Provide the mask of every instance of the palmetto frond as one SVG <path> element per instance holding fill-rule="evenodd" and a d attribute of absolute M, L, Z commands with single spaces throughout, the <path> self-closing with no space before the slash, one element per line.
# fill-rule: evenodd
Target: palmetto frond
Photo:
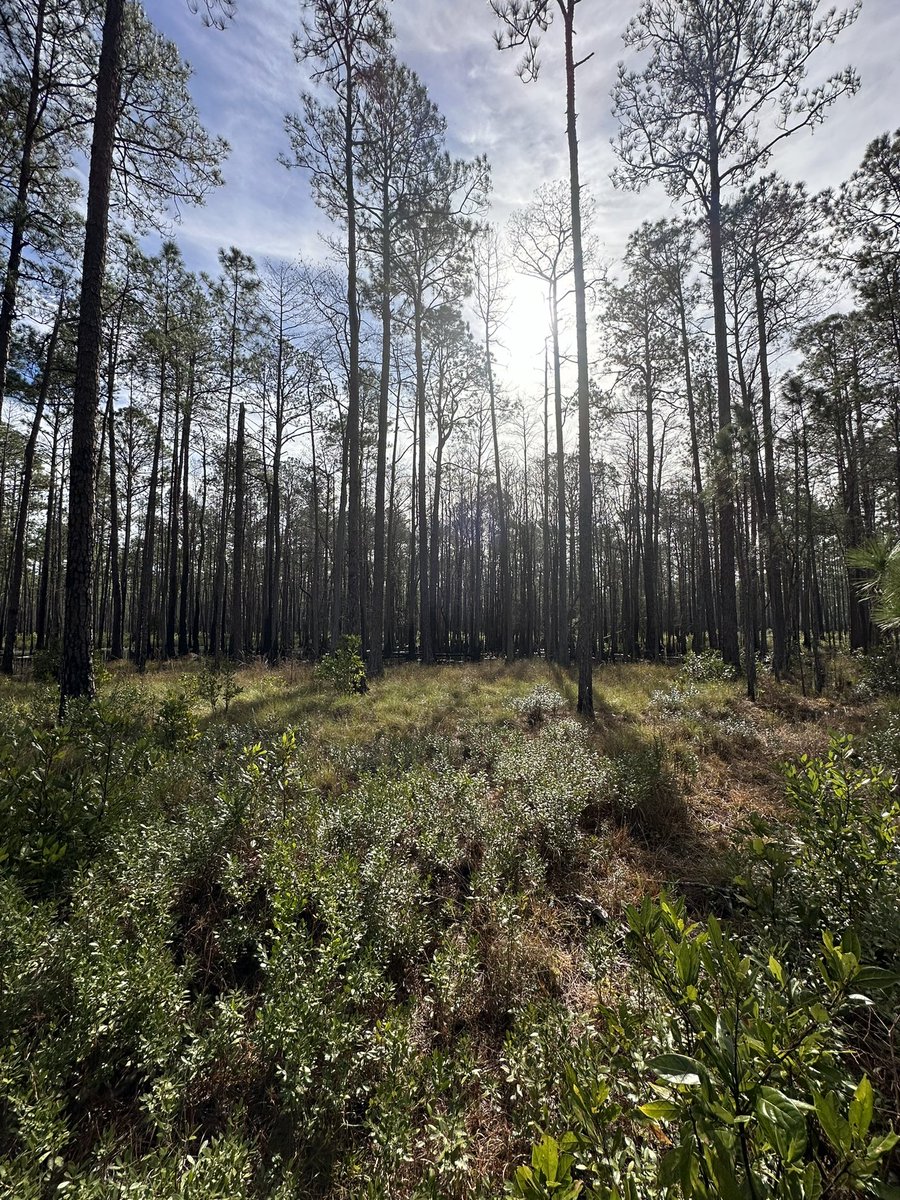
<path fill-rule="evenodd" d="M 860 593 L 872 602 L 872 619 L 884 630 L 900 629 L 900 541 L 893 542 L 886 537 L 872 539 L 863 546 L 847 551 L 846 562 L 852 568 L 868 572 L 870 576 L 859 584 Z"/>

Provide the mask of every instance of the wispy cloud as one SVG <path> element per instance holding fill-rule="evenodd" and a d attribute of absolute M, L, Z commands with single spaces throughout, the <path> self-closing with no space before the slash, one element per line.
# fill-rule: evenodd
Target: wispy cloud
<path fill-rule="evenodd" d="M 304 172 L 286 170 L 276 159 L 288 150 L 283 114 L 296 109 L 305 78 L 294 59 L 290 38 L 301 19 L 301 4 L 274 0 L 239 0 L 237 21 L 223 32 L 205 29 L 183 0 L 145 0 L 149 17 L 178 44 L 195 69 L 193 93 L 204 122 L 233 146 L 225 168 L 226 186 L 211 197 L 205 208 L 186 212 L 178 235 L 191 266 L 214 270 L 216 248 L 233 243 L 258 257 L 321 254 L 319 234 L 328 224 L 311 200 Z M 561 29 L 552 26 L 545 36 L 540 78 L 526 85 L 516 76 L 517 51 L 498 52 L 492 39 L 496 23 L 487 0 L 395 0 L 391 7 L 399 56 L 417 70 L 447 118 L 451 150 L 458 154 L 487 153 L 493 167 L 493 216 L 501 225 L 542 181 L 567 175 Z M 866 144 L 880 132 L 900 125 L 896 105 L 899 77 L 900 5 L 897 0 L 864 0 L 861 18 L 812 65 L 815 79 L 853 62 L 863 77 L 859 95 L 841 101 L 815 136 L 801 135 L 782 147 L 772 165 L 794 179 L 804 179 L 815 190 L 844 179 L 859 162 Z M 638 196 L 613 190 L 608 178 L 615 161 L 609 142 L 615 131 L 609 95 L 624 47 L 620 36 L 637 5 L 630 0 L 613 0 L 603 5 L 584 3 L 578 11 L 579 54 L 594 54 L 578 71 L 579 127 L 583 179 L 598 201 L 599 233 L 607 258 L 619 256 L 629 233 L 642 219 L 666 212 L 671 204 L 660 186 Z M 506 339 L 516 387 L 534 387 L 539 382 L 540 294 L 522 282 L 520 310 Z M 526 358 L 536 365 L 520 370 Z"/>

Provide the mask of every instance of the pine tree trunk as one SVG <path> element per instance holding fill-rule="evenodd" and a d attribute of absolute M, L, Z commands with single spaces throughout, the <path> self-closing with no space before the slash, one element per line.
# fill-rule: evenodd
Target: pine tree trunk
<path fill-rule="evenodd" d="M 557 635 L 556 660 L 561 666 L 567 667 L 570 661 L 569 638 L 566 510 L 565 467 L 565 456 L 563 439 L 561 367 L 558 324 L 557 284 L 555 278 L 551 284 L 551 322 L 553 347 L 556 443 L 557 456 L 556 471 L 557 511 L 556 631 Z"/>
<path fill-rule="evenodd" d="M 418 516 L 419 538 L 418 556 L 419 570 L 419 628 L 421 661 L 426 664 L 434 663 L 433 632 L 430 617 L 429 553 L 428 540 L 428 509 L 426 463 L 426 415 L 421 296 L 417 293 L 414 299 L 414 339 L 418 428 Z"/>
<path fill-rule="evenodd" d="M 234 492 L 235 496 L 232 584 L 231 624 L 229 648 L 230 657 L 239 662 L 243 661 L 245 653 L 245 622 L 243 589 L 244 585 L 244 555 L 246 504 L 245 479 L 245 406 L 241 401 L 239 408 L 235 450 Z"/>
<path fill-rule="evenodd" d="M 31 427 L 25 448 L 20 489 L 19 509 L 15 529 L 10 577 L 7 594 L 7 608 L 4 626 L 4 641 L 1 668 L 4 674 L 12 675 L 21 600 L 28 516 L 36 445 L 47 397 L 62 314 L 63 298 L 61 294 L 54 324 L 48 340 L 45 361 L 36 405 Z"/>
<path fill-rule="evenodd" d="M 709 127 L 710 150 L 710 198 L 708 220 L 711 262 L 717 388 L 718 424 L 715 477 L 719 536 L 719 614 L 720 648 L 724 661 L 740 670 L 740 661 L 735 564 L 735 515 L 733 494 L 733 450 L 730 381 L 721 220 L 721 203 L 717 142 L 713 116 Z"/>
<path fill-rule="evenodd" d="M 381 223 L 381 267 L 382 285 L 381 308 L 382 333 L 376 463 L 374 527 L 374 547 L 371 631 L 368 658 L 368 674 L 374 677 L 383 674 L 383 654 L 385 639 L 385 577 L 386 573 L 385 548 L 385 507 L 388 416 L 391 358 L 391 272 L 390 209 L 386 178 L 382 194 Z"/>
<path fill-rule="evenodd" d="M 52 554 L 54 517 L 56 506 L 56 473 L 60 420 L 60 406 L 55 407 L 46 513 L 36 619 L 36 650 L 46 649 L 49 611 L 50 578 L 53 568 Z"/>
<path fill-rule="evenodd" d="M 94 696 L 95 688 L 92 659 L 93 625 L 94 460 L 99 373 L 102 334 L 101 298 L 105 269 L 113 153 L 120 86 L 120 58 L 126 0 L 107 0 L 97 80 L 89 179 L 76 356 L 70 460 L 69 508 L 65 590 L 65 628 L 61 674 L 60 711 L 64 713 L 69 697 Z"/>
<path fill-rule="evenodd" d="M 567 113 L 567 136 L 569 156 L 575 298 L 578 395 L 578 497 L 579 594 L 577 655 L 578 665 L 578 711 L 583 717 L 593 718 L 592 656 L 593 652 L 593 511 L 590 445 L 590 405 L 587 338 L 587 308 L 583 258 L 577 133 L 576 129 L 574 37 L 573 23 L 576 0 L 566 0 L 564 9 Z"/>
<path fill-rule="evenodd" d="M 16 197 L 12 212 L 12 220 L 9 235 L 9 250 L 2 297 L 0 301 L 0 418 L 2 416 L 7 370 L 23 249 L 27 225 L 29 192 L 32 181 L 32 164 L 35 145 L 39 129 L 39 117 L 38 112 L 42 74 L 43 37 L 46 12 L 46 0 L 38 0 L 34 16 L 35 28 L 29 83 L 29 95 L 20 153 Z"/>

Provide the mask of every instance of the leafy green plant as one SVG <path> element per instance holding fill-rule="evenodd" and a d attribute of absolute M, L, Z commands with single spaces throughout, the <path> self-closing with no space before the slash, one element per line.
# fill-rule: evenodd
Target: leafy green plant
<path fill-rule="evenodd" d="M 859 663 L 861 679 L 857 691 L 862 698 L 870 697 L 893 696 L 900 694 L 900 648 L 895 642 L 885 642 L 859 658 Z"/>
<path fill-rule="evenodd" d="M 572 1177 L 578 1140 L 574 1134 L 567 1133 L 558 1141 L 546 1133 L 532 1149 L 530 1166 L 520 1166 L 516 1169 L 513 1194 L 528 1200 L 573 1200 L 582 1193 L 583 1184 Z"/>
<path fill-rule="evenodd" d="M 319 662 L 316 667 L 316 677 L 332 686 L 339 692 L 346 694 L 364 694 L 368 689 L 365 664 L 361 655 L 361 639 L 356 635 L 342 635 L 336 648 Z"/>
<path fill-rule="evenodd" d="M 62 651 L 61 644 L 55 640 L 48 643 L 44 649 L 35 651 L 32 656 L 31 667 L 32 677 L 36 682 L 51 683 L 58 682 L 62 658 Z"/>
<path fill-rule="evenodd" d="M 728 681 L 735 679 L 735 671 L 731 665 L 724 662 L 720 653 L 713 650 L 703 650 L 699 654 L 689 650 L 684 658 L 680 671 L 683 676 L 696 682 Z"/>
<path fill-rule="evenodd" d="M 852 1080 L 842 1059 L 839 1020 L 861 989 L 880 985 L 883 976 L 860 964 L 859 943 L 849 934 L 837 945 L 828 933 L 823 938 L 814 981 L 791 976 L 776 956 L 742 944 L 711 917 L 703 927 L 688 921 L 682 905 L 664 899 L 629 910 L 629 945 L 646 989 L 640 1011 L 631 1014 L 601 1006 L 597 1019 L 601 1027 L 567 1070 L 559 1117 L 570 1125 L 558 1143 L 543 1138 L 530 1167 L 517 1170 L 512 1193 L 529 1199 L 562 1193 L 602 1198 L 659 1196 L 783 1200 L 816 1200 L 819 1196 L 893 1195 L 883 1178 L 886 1160 L 899 1141 L 893 1130 L 872 1130 L 876 1099 L 869 1079 Z"/>
<path fill-rule="evenodd" d="M 154 725 L 157 739 L 165 747 L 172 749 L 189 744 L 197 739 L 199 735 L 195 718 L 192 710 L 191 695 L 188 686 L 184 685 L 169 692 L 157 709 Z"/>
<path fill-rule="evenodd" d="M 513 700 L 511 704 L 513 711 L 523 718 L 528 725 L 533 727 L 539 725 L 549 717 L 555 716 L 564 711 L 567 707 L 565 699 L 559 692 L 546 685 L 539 685 L 526 695 Z"/>
<path fill-rule="evenodd" d="M 900 961 L 900 928 L 896 916 L 900 885 L 900 806 L 894 774 L 876 762 L 860 758 L 852 737 L 833 738 L 826 757 L 805 757 L 786 767 L 786 794 L 791 808 L 789 825 L 756 820 L 741 856 L 742 864 L 737 883 L 756 920 L 801 964 L 809 946 L 818 943 L 824 929 L 855 931 L 868 961 L 888 963 Z"/>
<path fill-rule="evenodd" d="M 221 702 L 227 715 L 232 700 L 244 690 L 237 680 L 237 666 L 232 660 L 208 657 L 202 660 L 200 669 L 196 677 L 196 687 L 197 695 L 208 703 L 213 713 Z"/>
<path fill-rule="evenodd" d="M 660 737 L 654 737 L 634 749 L 622 753 L 611 760 L 609 774 L 609 794 L 615 818 L 641 833 L 659 838 L 675 836 L 684 828 L 686 808 L 680 785 L 665 743 Z"/>

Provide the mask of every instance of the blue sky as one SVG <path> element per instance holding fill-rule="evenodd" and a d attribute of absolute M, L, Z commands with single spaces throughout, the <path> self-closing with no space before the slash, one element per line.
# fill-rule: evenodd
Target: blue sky
<path fill-rule="evenodd" d="M 299 0 L 239 0 L 236 21 L 223 32 L 205 28 L 183 0 L 144 0 L 149 17 L 179 47 L 194 69 L 192 92 L 205 125 L 232 145 L 224 170 L 226 182 L 201 209 L 187 210 L 176 233 L 190 267 L 214 270 L 217 247 L 234 244 L 257 257 L 321 257 L 326 251 L 318 235 L 328 224 L 312 202 L 305 174 L 279 166 L 277 155 L 287 150 L 283 114 L 296 109 L 305 77 L 292 56 L 291 33 L 300 26 Z M 396 53 L 419 73 L 448 120 L 450 148 L 459 154 L 487 153 L 493 167 L 493 217 L 502 224 L 513 209 L 527 202 L 537 185 L 567 174 L 560 28 L 546 34 L 539 81 L 525 85 L 515 74 L 516 52 L 498 52 L 492 39 L 496 23 L 487 0 L 395 0 L 389 5 L 396 32 Z M 803 133 L 785 143 L 771 166 L 817 189 L 845 178 L 859 162 L 866 144 L 879 133 L 900 126 L 897 99 L 899 80 L 900 0 L 864 0 L 859 20 L 813 62 L 813 81 L 852 62 L 863 78 L 858 95 L 840 100 L 815 136 Z M 638 0 L 581 0 L 578 24 L 579 55 L 594 51 L 594 57 L 579 70 L 579 125 L 583 179 L 597 198 L 598 234 L 607 260 L 619 256 L 628 234 L 642 219 L 667 212 L 670 203 L 659 188 L 637 195 L 614 191 L 608 177 L 614 162 L 609 140 L 615 131 L 609 95 L 624 48 L 621 36 Z M 529 389 L 539 381 L 543 309 L 540 291 L 527 280 L 513 279 L 515 302 L 506 339 L 513 386 Z"/>

